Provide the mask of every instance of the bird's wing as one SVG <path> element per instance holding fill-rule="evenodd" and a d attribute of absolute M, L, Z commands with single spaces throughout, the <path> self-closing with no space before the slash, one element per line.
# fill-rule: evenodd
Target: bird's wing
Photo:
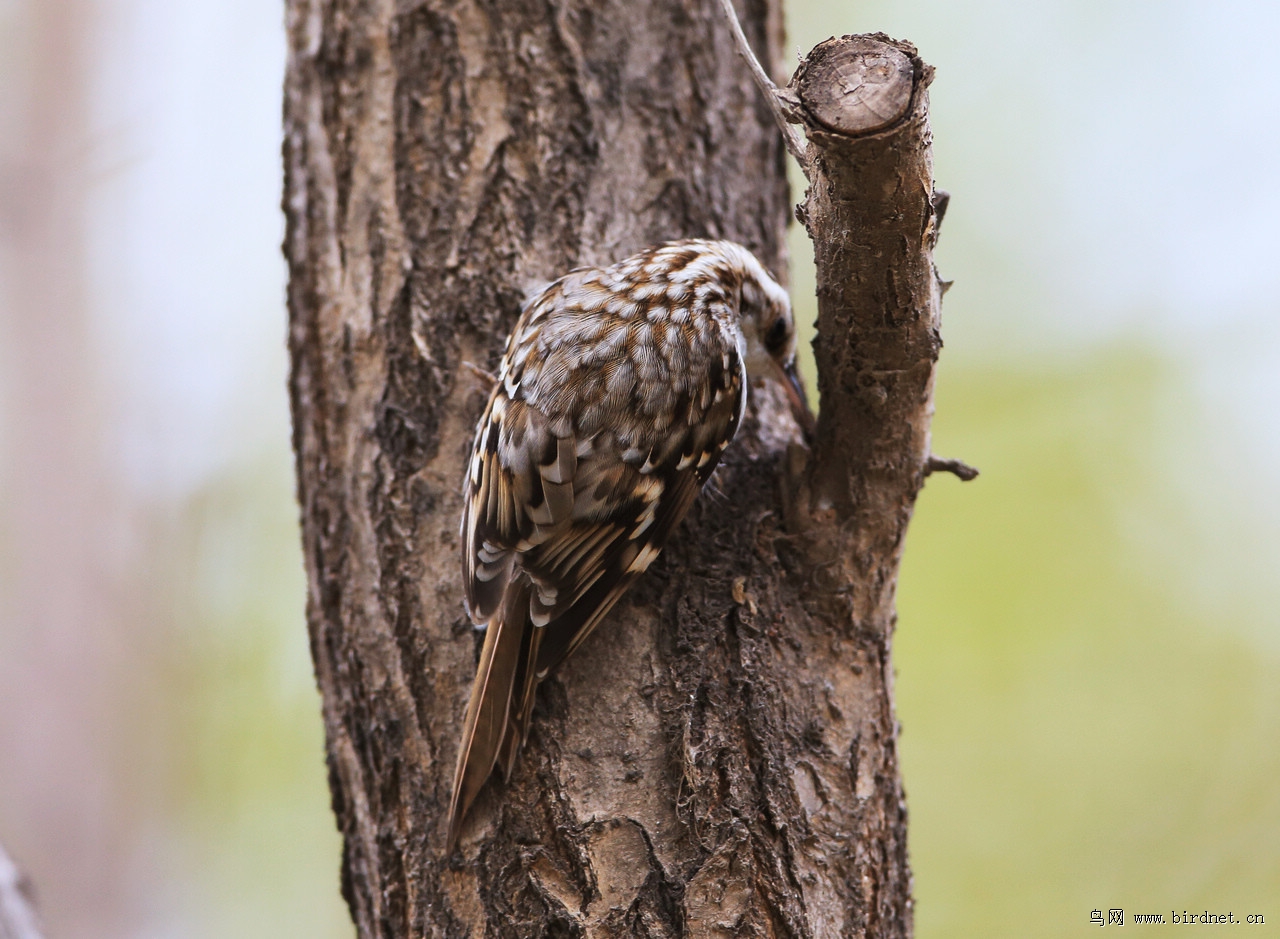
<path fill-rule="evenodd" d="M 683 396 L 676 421 L 669 421 L 661 434 L 634 435 L 619 442 L 619 434 L 608 429 L 585 439 L 570 420 L 561 420 L 497 387 L 478 431 L 465 493 L 463 526 L 465 595 L 474 621 L 486 622 L 498 611 L 512 582 L 523 574 L 531 583 L 529 625 L 548 631 L 542 638 L 537 671 L 540 677 L 576 647 L 632 581 L 651 564 L 717 464 L 737 428 L 745 388 L 735 349 L 728 357 L 730 366 L 708 375 L 715 387 L 705 396 Z M 639 420 L 637 414 L 625 413 L 616 418 L 618 425 Z"/>
<path fill-rule="evenodd" d="M 633 582 L 656 558 L 732 439 L 741 417 L 746 380 L 735 348 L 699 379 L 698 393 L 678 395 L 659 432 L 649 432 L 654 416 L 645 412 L 644 389 L 632 384 L 605 424 L 586 434 L 577 417 L 601 406 L 593 392 L 617 388 L 616 363 L 564 374 L 556 394 L 542 398 L 558 405 L 550 415 L 521 396 L 518 383 L 503 380 L 494 390 L 476 436 L 464 492 L 463 524 L 465 593 L 471 618 L 489 626 L 466 722 L 455 780 L 450 826 L 452 840 L 462 817 L 497 761 L 509 772 L 525 735 L 538 681 L 583 641 Z"/>

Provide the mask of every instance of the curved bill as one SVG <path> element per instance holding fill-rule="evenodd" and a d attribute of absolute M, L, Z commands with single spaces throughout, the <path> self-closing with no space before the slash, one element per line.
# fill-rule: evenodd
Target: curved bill
<path fill-rule="evenodd" d="M 778 365 L 782 387 L 786 394 L 793 416 L 803 431 L 807 442 L 811 441 L 816 425 L 816 419 L 808 407 L 806 391 L 794 359 L 787 365 Z"/>

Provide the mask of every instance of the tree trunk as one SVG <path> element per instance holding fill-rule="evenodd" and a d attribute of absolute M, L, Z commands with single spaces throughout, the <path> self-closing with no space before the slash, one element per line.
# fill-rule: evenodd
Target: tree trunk
<path fill-rule="evenodd" d="M 486 391 L 465 362 L 493 369 L 526 292 L 577 265 L 611 262 L 649 244 L 692 235 L 737 239 L 781 273 L 788 202 L 782 141 L 714 3 L 478 3 L 290 2 L 285 151 L 292 403 L 313 657 L 323 700 L 333 805 L 344 840 L 342 886 L 361 936 L 909 936 L 911 899 L 891 691 L 892 598 L 903 531 L 924 470 L 938 290 L 928 260 L 934 230 L 924 117 L 925 68 L 914 58 L 905 126 L 925 145 L 923 177 L 885 158 L 871 168 L 875 204 L 857 221 L 873 230 L 849 241 L 839 174 L 822 157 L 861 134 L 809 127 L 815 187 L 808 222 L 856 284 L 823 283 L 820 445 L 811 460 L 778 394 L 754 393 L 754 413 L 671 546 L 595 633 L 541 688 L 530 738 L 509 784 L 495 778 L 480 796 L 454 853 L 443 853 L 451 773 L 479 640 L 463 612 L 458 527 L 462 473 Z M 753 46 L 772 55 L 782 46 L 780 9 L 767 0 L 743 18 Z M 868 138 L 888 152 L 893 134 L 876 127 Z M 870 295 L 879 307 L 848 312 Z"/>

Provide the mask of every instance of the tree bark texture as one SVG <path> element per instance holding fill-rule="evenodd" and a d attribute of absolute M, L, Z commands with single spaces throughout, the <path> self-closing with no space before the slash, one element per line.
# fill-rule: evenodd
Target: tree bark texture
<path fill-rule="evenodd" d="M 343 835 L 342 886 L 361 937 L 460 936 L 909 936 L 911 926 L 903 799 L 897 769 L 889 651 L 897 557 L 927 450 L 929 388 L 936 341 L 936 286 L 917 269 L 931 246 L 929 178 L 882 161 L 869 231 L 832 250 L 866 282 L 847 291 L 828 283 L 822 323 L 822 441 L 811 460 L 779 394 L 754 393 L 752 418 L 671 545 L 586 644 L 541 686 L 531 735 L 509 784 L 495 778 L 478 799 L 455 852 L 443 853 L 452 768 L 479 640 L 463 613 L 458 530 L 462 473 L 487 392 L 466 363 L 493 369 L 527 292 L 577 265 L 611 262 L 649 244 L 692 235 L 738 239 L 780 272 L 788 201 L 781 140 L 713 2 L 425 2 L 289 0 L 285 158 L 292 402 L 312 650 L 323 702 L 333 806 Z M 782 46 L 780 9 L 767 0 L 742 11 L 751 44 L 771 55 Z M 815 236 L 829 210 L 812 192 L 807 213 Z M 911 119 L 924 127 L 923 81 L 914 78 Z M 881 306 L 850 314 L 847 304 L 868 296 Z M 897 147 L 876 130 L 876 148 Z"/>

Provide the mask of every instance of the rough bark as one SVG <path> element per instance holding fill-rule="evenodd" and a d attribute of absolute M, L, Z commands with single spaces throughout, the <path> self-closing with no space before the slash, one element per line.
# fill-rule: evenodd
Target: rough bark
<path fill-rule="evenodd" d="M 736 238 L 780 271 L 787 202 L 782 143 L 713 3 L 419 3 L 290 0 L 285 153 L 292 398 L 312 649 L 323 702 L 333 806 L 344 838 L 343 889 L 361 936 L 903 936 L 911 934 L 905 819 L 896 758 L 889 650 L 897 556 L 927 450 L 928 388 L 937 345 L 916 341 L 922 327 L 936 340 L 936 288 L 916 276 L 931 244 L 928 178 L 885 164 L 900 184 L 864 222 L 874 229 L 833 249 L 845 265 L 856 254 L 876 309 L 847 312 L 865 294 L 828 287 L 821 317 L 822 441 L 811 462 L 776 395 L 755 394 L 756 412 L 671 547 L 593 636 L 541 689 L 531 737 L 512 779 L 482 792 L 456 852 L 443 854 L 451 768 L 478 644 L 462 610 L 457 530 L 462 469 L 485 394 L 464 362 L 492 368 L 527 289 L 579 264 L 611 261 L 648 244 L 688 235 Z M 755 48 L 781 48 L 779 8 L 760 2 L 743 19 Z M 922 69 L 910 121 L 924 117 Z M 898 198 L 899 225 L 878 213 Z M 810 225 L 828 209 L 810 196 Z"/>

